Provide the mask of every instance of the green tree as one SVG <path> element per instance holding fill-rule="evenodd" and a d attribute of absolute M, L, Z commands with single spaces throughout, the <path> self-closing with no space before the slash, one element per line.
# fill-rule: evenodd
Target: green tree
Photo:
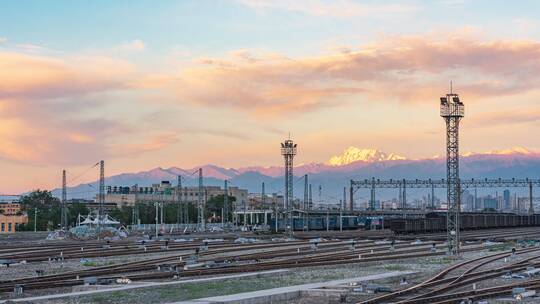
<path fill-rule="evenodd" d="M 38 189 L 20 198 L 21 209 L 27 212 L 29 220 L 28 225 L 21 225 L 20 230 L 33 230 L 35 217 L 34 219 L 35 210 L 37 209 L 37 219 L 36 228 L 41 231 L 46 230 L 53 230 L 57 228 L 60 222 L 61 211 L 60 201 L 58 198 L 54 197 L 50 191 Z"/>
<path fill-rule="evenodd" d="M 79 214 L 85 216 L 87 215 L 91 212 L 85 203 L 75 202 L 76 203 L 69 204 L 68 207 L 68 225 L 75 226 L 76 226 L 77 222 L 77 218 Z"/>
<path fill-rule="evenodd" d="M 129 206 L 123 206 L 120 208 L 116 208 L 110 211 L 109 214 L 111 217 L 118 221 L 123 225 L 130 225 L 132 222 L 132 216 L 133 208 Z"/>
<path fill-rule="evenodd" d="M 209 217 L 215 214 L 217 218 L 218 217 L 221 218 L 222 210 L 224 208 L 224 204 L 225 196 L 223 195 L 218 195 L 211 198 L 206 202 L 205 215 L 207 217 Z M 233 205 L 236 199 L 235 197 L 229 195 L 228 200 L 228 214 L 226 215 L 230 220 L 233 210 Z"/>

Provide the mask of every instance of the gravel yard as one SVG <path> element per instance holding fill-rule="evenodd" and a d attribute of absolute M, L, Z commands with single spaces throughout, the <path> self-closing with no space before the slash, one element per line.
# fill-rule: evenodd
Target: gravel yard
<path fill-rule="evenodd" d="M 141 303 L 162 303 L 222 295 L 226 295 L 273 288 L 319 282 L 363 276 L 394 271 L 404 271 L 408 270 L 422 272 L 416 275 L 409 276 L 410 282 L 418 282 L 454 262 L 444 257 L 431 257 L 412 260 L 408 260 L 393 262 L 381 262 L 365 264 L 355 264 L 334 266 L 330 267 L 326 266 L 321 267 L 292 269 L 288 272 L 274 275 L 271 277 L 231 279 L 202 283 L 191 283 L 169 286 L 148 288 L 125 291 L 117 291 L 104 294 L 99 294 L 43 301 L 37 303 Z M 377 281 L 382 284 L 398 284 L 400 278 Z M 467 254 L 467 258 L 475 256 L 481 253 L 476 252 Z"/>

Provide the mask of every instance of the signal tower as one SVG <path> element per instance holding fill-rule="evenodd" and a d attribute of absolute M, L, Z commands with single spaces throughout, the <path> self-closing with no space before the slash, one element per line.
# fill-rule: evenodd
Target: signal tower
<path fill-rule="evenodd" d="M 447 216 L 447 232 L 448 254 L 453 255 L 459 255 L 459 248 L 460 244 L 459 231 L 460 197 L 461 195 L 459 172 L 459 122 L 464 116 L 464 105 L 460 100 L 458 94 L 453 93 L 451 88 L 450 93 L 440 98 L 440 114 L 446 122 L 446 137 L 447 159 L 447 203 L 448 207 Z"/>
<path fill-rule="evenodd" d="M 297 144 L 294 144 L 290 138 L 281 144 L 281 155 L 283 155 L 285 162 L 285 188 L 284 207 L 286 215 L 286 226 L 288 223 L 288 217 L 293 201 L 293 159 L 297 152 Z"/>

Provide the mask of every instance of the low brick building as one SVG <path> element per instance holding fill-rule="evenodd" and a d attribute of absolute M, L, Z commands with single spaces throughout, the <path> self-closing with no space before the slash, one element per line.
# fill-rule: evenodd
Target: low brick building
<path fill-rule="evenodd" d="M 20 204 L 16 203 L 8 202 L 0 202 L 0 233 L 4 234 L 7 233 L 13 233 L 18 230 L 18 226 L 21 224 L 28 224 L 28 218 L 27 214 L 21 211 Z"/>

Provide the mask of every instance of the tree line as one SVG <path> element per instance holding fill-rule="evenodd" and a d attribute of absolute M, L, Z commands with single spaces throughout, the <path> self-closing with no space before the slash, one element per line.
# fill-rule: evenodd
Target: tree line
<path fill-rule="evenodd" d="M 18 230 L 23 231 L 25 230 L 30 231 L 34 229 L 35 214 L 37 215 L 36 230 L 41 231 L 53 230 L 60 227 L 61 215 L 61 202 L 59 198 L 54 197 L 50 191 L 39 189 L 21 197 L 20 202 L 22 211 L 27 213 L 28 217 L 28 223 L 19 225 Z M 196 203 L 181 204 L 175 203 L 164 203 L 163 210 L 164 223 L 176 223 L 183 222 L 187 216 L 188 223 L 196 223 L 198 215 Z M 222 208 L 224 207 L 224 195 L 218 195 L 209 199 L 205 205 L 205 217 L 208 218 L 212 217 L 215 221 L 221 221 Z M 87 216 L 91 211 L 85 203 L 79 202 L 70 202 L 67 206 L 67 225 L 71 227 L 76 226 L 78 214 Z M 133 221 L 133 206 L 123 206 L 119 208 L 117 207 L 108 212 L 109 216 L 117 220 L 123 225 L 130 225 Z M 151 224 L 155 223 L 156 213 L 156 209 L 153 203 L 138 203 L 137 206 L 141 224 Z M 235 197 L 229 196 L 229 205 L 227 217 L 231 221 Z"/>

